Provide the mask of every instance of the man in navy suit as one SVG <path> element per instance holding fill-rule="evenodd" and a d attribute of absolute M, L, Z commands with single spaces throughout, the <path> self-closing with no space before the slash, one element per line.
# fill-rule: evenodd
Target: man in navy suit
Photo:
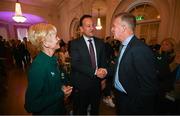
<path fill-rule="evenodd" d="M 154 114 L 154 109 L 155 97 L 157 93 L 157 82 L 155 64 L 153 54 L 147 45 L 146 45 L 138 39 L 137 38 L 134 34 L 134 32 L 136 24 L 136 20 L 134 16 L 129 13 L 120 13 L 116 15 L 114 19 L 112 28 L 111 30 L 114 36 L 114 39 L 119 40 L 121 43 L 120 51 L 119 56 L 116 63 L 116 68 L 115 73 L 114 84 L 116 92 L 116 102 L 117 114 Z"/>
<path fill-rule="evenodd" d="M 99 110 L 100 98 L 101 87 L 100 83 L 103 78 L 107 75 L 107 70 L 105 69 L 106 65 L 105 45 L 102 40 L 98 39 L 99 38 L 94 37 L 94 27 L 93 25 L 92 16 L 88 15 L 85 15 L 81 17 L 80 22 L 80 30 L 82 34 L 80 38 L 73 40 L 70 43 L 70 47 L 71 67 L 71 78 L 73 86 L 73 92 L 74 114 L 79 114 L 87 115 L 87 111 L 89 104 L 91 107 L 90 114 L 94 114 L 92 115 L 98 114 Z"/>

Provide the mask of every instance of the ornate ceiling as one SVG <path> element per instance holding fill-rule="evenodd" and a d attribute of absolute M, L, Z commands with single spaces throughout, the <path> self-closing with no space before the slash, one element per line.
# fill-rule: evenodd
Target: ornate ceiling
<path fill-rule="evenodd" d="M 49 7 L 58 6 L 65 0 L 18 0 L 20 3 L 22 3 L 30 5 L 38 6 L 45 7 Z M 0 1 L 5 1 L 16 2 L 17 0 L 2 0 Z"/>
<path fill-rule="evenodd" d="M 50 7 L 55 7 L 53 8 L 57 7 L 57 8 L 61 6 L 63 3 L 63 2 L 71 1 L 69 0 L 18 0 L 19 1 L 19 2 L 24 4 L 36 6 L 49 8 Z M 100 14 L 101 16 L 105 16 L 107 11 L 106 0 L 91 0 L 93 1 L 92 10 L 92 14 L 95 16 L 99 15 L 98 14 L 98 9 L 100 9 Z M 17 0 L 0 0 L 3 2 L 3 1 L 10 2 L 14 2 L 14 4 Z M 77 1 L 85 1 L 83 0 L 74 0 Z"/>

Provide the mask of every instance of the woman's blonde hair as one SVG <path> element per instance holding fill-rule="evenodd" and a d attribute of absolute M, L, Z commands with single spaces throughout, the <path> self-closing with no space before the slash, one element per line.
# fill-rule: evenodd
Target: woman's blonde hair
<path fill-rule="evenodd" d="M 174 47 L 175 43 L 174 44 L 174 39 L 169 37 L 170 38 L 166 38 L 161 41 L 161 45 L 164 41 L 166 41 L 171 44 L 172 47 Z"/>
<path fill-rule="evenodd" d="M 57 30 L 55 26 L 51 24 L 41 23 L 33 25 L 29 28 L 28 37 L 28 38 L 33 45 L 40 50 L 42 49 L 42 42 L 47 40 L 51 39 L 52 35 L 56 35 L 57 34 Z"/>
<path fill-rule="evenodd" d="M 168 42 L 171 46 L 171 52 L 174 51 L 174 46 L 175 44 L 174 39 L 169 37 L 170 38 L 166 38 L 161 41 L 161 45 L 160 52 L 162 52 L 162 46 L 163 42 Z M 170 52 L 170 51 L 169 50 L 169 52 Z"/>

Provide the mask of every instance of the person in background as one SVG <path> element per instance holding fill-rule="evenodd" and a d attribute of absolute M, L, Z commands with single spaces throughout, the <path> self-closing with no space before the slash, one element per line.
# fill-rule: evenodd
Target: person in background
<path fill-rule="evenodd" d="M 101 80 L 107 75 L 106 64 L 105 45 L 103 41 L 95 37 L 94 36 L 94 28 L 93 23 L 92 16 L 88 15 L 83 15 L 80 19 L 80 31 L 82 32 L 82 36 L 78 39 L 72 40 L 70 43 L 70 54 L 71 60 L 70 58 L 71 68 L 71 73 L 72 77 L 71 78 L 73 86 L 73 92 L 74 110 L 73 108 L 74 114 L 83 115 L 87 115 L 87 110 L 89 106 L 91 106 L 90 110 L 90 114 L 93 115 L 97 115 L 99 112 L 99 108 L 101 92 Z"/>
<path fill-rule="evenodd" d="M 67 85 L 66 87 L 63 79 L 65 78 L 61 75 L 61 70 L 59 70 L 57 62 L 57 58 L 53 56 L 55 50 L 59 48 L 59 37 L 57 36 L 57 32 L 56 27 L 50 24 L 40 23 L 41 24 L 32 25 L 29 30 L 29 38 L 30 42 L 40 50 L 39 54 L 36 56 L 31 65 L 28 72 L 28 85 L 25 96 L 25 107 L 26 111 L 35 115 L 43 115 L 47 114 L 51 115 L 56 114 L 66 114 L 64 104 L 64 100 L 70 95 L 72 91 L 72 87 Z"/>
<path fill-rule="evenodd" d="M 174 80 L 174 89 L 170 92 L 169 92 L 170 94 L 168 95 L 170 95 L 176 99 L 172 102 L 174 104 L 171 104 L 175 106 L 173 107 L 174 106 L 169 106 L 169 108 L 171 108 L 173 112 L 170 113 L 173 114 L 180 114 L 180 42 L 178 43 L 176 43 L 174 49 L 175 55 L 176 53 L 174 60 L 170 65 L 170 66 L 172 73 L 172 77 Z"/>
<path fill-rule="evenodd" d="M 146 43 L 146 39 L 144 38 L 140 38 L 141 41 L 145 43 Z"/>
<path fill-rule="evenodd" d="M 29 49 L 30 43 L 27 39 L 27 37 L 24 37 L 23 39 L 23 43 L 25 47 L 24 51 L 24 55 L 27 65 L 29 65 L 31 61 L 31 57 Z"/>
<path fill-rule="evenodd" d="M 175 87 L 175 91 L 176 99 L 175 97 L 176 101 L 175 99 L 176 105 L 176 114 L 180 114 L 180 59 L 177 67 L 176 70 L 176 76 Z M 180 56 L 180 55 L 179 54 L 179 56 Z"/>
<path fill-rule="evenodd" d="M 103 92 L 103 102 L 107 104 L 106 105 L 110 106 L 111 107 L 115 107 L 115 105 L 112 98 L 113 98 L 113 94 L 112 90 L 113 86 L 112 81 L 113 83 L 113 75 L 108 75 L 102 82 L 101 80 L 101 84 Z M 115 64 L 112 64 L 112 60 L 114 56 L 114 51 L 112 46 L 111 45 L 111 37 L 109 36 L 105 38 L 105 46 L 107 58 L 107 63 L 109 67 L 111 67 Z"/>
<path fill-rule="evenodd" d="M 5 51 L 5 38 L 4 40 L 3 36 L 0 35 L 0 56 L 1 58 L 4 57 Z"/>
<path fill-rule="evenodd" d="M 60 64 L 65 65 L 67 61 L 68 62 L 67 60 L 69 59 L 69 54 L 66 46 L 65 45 L 61 47 L 59 52 L 58 55 Z"/>
<path fill-rule="evenodd" d="M 174 42 L 173 44 L 172 39 L 168 38 L 163 40 L 162 39 L 160 50 L 159 52 L 155 54 L 157 67 L 158 74 L 158 78 L 160 86 L 161 92 L 163 92 L 164 95 L 166 91 L 167 92 L 173 89 L 173 81 L 171 73 L 170 65 L 173 61 L 175 57 L 174 46 Z"/>
<path fill-rule="evenodd" d="M 155 59 L 152 52 L 149 47 L 135 36 L 134 34 L 136 23 L 136 17 L 129 13 L 124 12 L 116 15 L 114 21 L 113 19 L 112 28 L 111 30 L 113 34 L 115 39 L 121 42 L 121 44 L 119 50 L 119 55 L 118 59 L 116 63 L 114 83 L 115 91 L 116 106 L 117 110 L 117 114 L 154 114 L 154 110 L 155 98 L 158 90 L 157 83 L 155 64 Z"/>
<path fill-rule="evenodd" d="M 159 52 L 161 45 L 158 44 L 157 39 L 158 38 L 152 38 L 151 40 L 150 38 L 149 45 L 150 49 L 155 53 Z"/>
<path fill-rule="evenodd" d="M 167 38 L 163 40 L 162 39 L 161 46 L 159 52 L 155 53 L 156 62 L 157 70 L 157 74 L 159 89 L 157 103 L 157 113 L 160 114 L 169 114 L 169 112 L 172 112 L 170 108 L 168 106 L 169 102 L 166 98 L 166 93 L 172 91 L 174 88 L 174 79 L 171 72 L 170 65 L 173 61 L 175 56 L 174 49 L 174 44 L 172 40 L 172 38 Z M 167 110 L 164 110 L 165 109 Z"/>
<path fill-rule="evenodd" d="M 175 75 L 176 80 L 175 83 L 175 88 L 176 102 L 177 109 L 176 110 L 176 114 L 180 114 L 180 45 L 179 48 L 176 52 L 175 63 L 176 61 L 177 65 L 175 72 L 176 72 Z"/>

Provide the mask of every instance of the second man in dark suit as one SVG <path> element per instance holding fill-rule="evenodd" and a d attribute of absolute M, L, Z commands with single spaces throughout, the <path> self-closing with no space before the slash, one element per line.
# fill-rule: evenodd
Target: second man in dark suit
<path fill-rule="evenodd" d="M 119 57 L 116 63 L 116 68 L 115 75 L 114 84 L 116 91 L 116 100 L 117 114 L 154 114 L 154 106 L 155 98 L 157 91 L 157 82 L 155 64 L 155 60 L 151 51 L 148 46 L 147 46 L 137 38 L 134 34 L 135 27 L 136 23 L 136 20 L 134 16 L 129 13 L 121 13 L 116 15 L 114 21 L 113 20 L 113 25 L 111 30 L 114 36 L 114 39 L 119 40 L 122 44 L 120 48 Z"/>

